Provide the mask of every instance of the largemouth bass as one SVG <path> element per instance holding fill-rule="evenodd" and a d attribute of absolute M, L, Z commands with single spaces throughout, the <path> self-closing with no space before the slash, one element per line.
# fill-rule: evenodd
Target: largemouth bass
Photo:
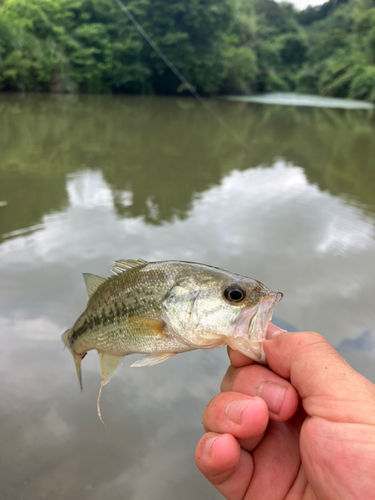
<path fill-rule="evenodd" d="M 101 385 L 98 398 L 98 415 L 103 423 L 100 412 L 99 401 L 103 386 L 108 383 L 124 356 L 141 352 L 147 356 L 130 366 L 149 366 L 164 361 L 178 353 L 199 349 L 210 349 L 222 347 L 226 344 L 258 362 L 265 363 L 266 359 L 262 344 L 275 306 L 283 298 L 281 293 L 271 291 L 258 281 L 210 266 L 190 262 L 170 261 L 148 263 L 141 259 L 116 261 L 112 268 L 113 275 L 107 278 L 84 273 L 88 297 L 88 306 L 72 327 L 63 334 L 62 339 L 73 355 L 80 385 L 82 390 L 81 361 L 89 350 L 96 349 L 100 356 L 101 368 Z"/>

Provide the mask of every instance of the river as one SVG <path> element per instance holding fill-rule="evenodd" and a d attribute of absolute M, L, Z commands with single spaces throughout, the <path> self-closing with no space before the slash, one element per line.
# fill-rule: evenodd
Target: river
<path fill-rule="evenodd" d="M 250 276 L 285 294 L 275 311 L 274 322 L 289 330 L 313 330 L 321 332 L 356 369 L 375 383 L 375 119 L 373 110 L 318 108 L 213 100 L 206 101 L 213 114 L 192 99 L 153 97 L 32 95 L 0 94 L 0 319 L 2 346 L 0 353 L 1 386 L 0 413 L 1 458 L 0 479 L 3 500 L 49 499 L 110 500 L 181 500 L 222 498 L 196 469 L 193 457 L 195 446 L 203 432 L 201 421 L 204 407 L 217 392 L 228 365 L 226 350 L 190 352 L 149 368 L 129 368 L 134 357 L 126 358 L 111 382 L 104 388 L 100 406 L 107 428 L 101 425 L 95 409 L 100 377 L 98 355 L 91 351 L 82 364 L 84 391 L 80 392 L 71 355 L 64 350 L 60 337 L 85 308 L 86 294 L 82 272 L 108 276 L 113 260 L 139 257 L 150 261 L 172 259 L 202 262 Z"/>

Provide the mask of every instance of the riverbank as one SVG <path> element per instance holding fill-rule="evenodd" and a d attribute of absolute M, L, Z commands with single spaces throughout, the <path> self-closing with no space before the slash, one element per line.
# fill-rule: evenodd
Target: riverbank
<path fill-rule="evenodd" d="M 249 95 L 267 92 L 297 92 L 330 97 L 347 98 L 375 102 L 375 63 L 373 51 L 375 36 L 375 8 L 355 0 L 330 0 L 321 6 L 298 11 L 290 4 L 265 0 L 209 0 L 195 2 L 176 0 L 134 0 L 129 9 L 158 47 L 199 93 L 205 96 L 220 95 Z M 0 91 L 38 91 L 64 93 L 110 93 L 162 95 L 186 95 L 188 90 L 147 42 L 113 0 L 57 0 L 53 2 L 45 0 L 4 0 L 0 6 Z"/>

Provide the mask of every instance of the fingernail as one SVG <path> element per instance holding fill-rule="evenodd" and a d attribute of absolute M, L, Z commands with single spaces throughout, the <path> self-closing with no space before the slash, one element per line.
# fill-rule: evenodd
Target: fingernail
<path fill-rule="evenodd" d="M 219 439 L 219 436 L 215 437 L 214 437 L 207 440 L 204 447 L 205 452 L 209 457 L 211 456 L 213 443 L 218 439 Z"/>
<path fill-rule="evenodd" d="M 262 398 L 266 403 L 270 412 L 278 414 L 281 408 L 285 395 L 286 391 L 285 387 L 279 384 L 270 382 L 264 382 L 258 386 L 256 391 L 256 395 Z"/>
<path fill-rule="evenodd" d="M 243 400 L 234 400 L 230 402 L 227 406 L 225 411 L 227 419 L 237 424 L 241 424 L 242 414 L 244 410 L 251 401 L 252 400 L 245 400 L 241 399 Z"/>

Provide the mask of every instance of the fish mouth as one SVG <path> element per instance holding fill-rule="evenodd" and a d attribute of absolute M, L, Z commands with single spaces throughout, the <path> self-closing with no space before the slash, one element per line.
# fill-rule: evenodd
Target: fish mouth
<path fill-rule="evenodd" d="M 236 336 L 229 345 L 235 349 L 241 352 L 245 355 L 261 363 L 266 363 L 266 357 L 263 348 L 263 341 L 265 340 L 268 323 L 272 318 L 273 310 L 283 297 L 283 294 L 279 292 L 269 292 L 257 305 L 251 308 L 243 310 L 238 320 L 236 327 Z"/>
<path fill-rule="evenodd" d="M 249 323 L 248 332 L 248 339 L 252 342 L 261 342 L 265 340 L 266 336 L 266 332 L 268 324 L 271 321 L 273 312 L 276 305 L 280 302 L 284 295 L 280 292 L 270 292 L 267 296 L 263 298 L 257 307 L 256 313 L 252 316 Z"/>

